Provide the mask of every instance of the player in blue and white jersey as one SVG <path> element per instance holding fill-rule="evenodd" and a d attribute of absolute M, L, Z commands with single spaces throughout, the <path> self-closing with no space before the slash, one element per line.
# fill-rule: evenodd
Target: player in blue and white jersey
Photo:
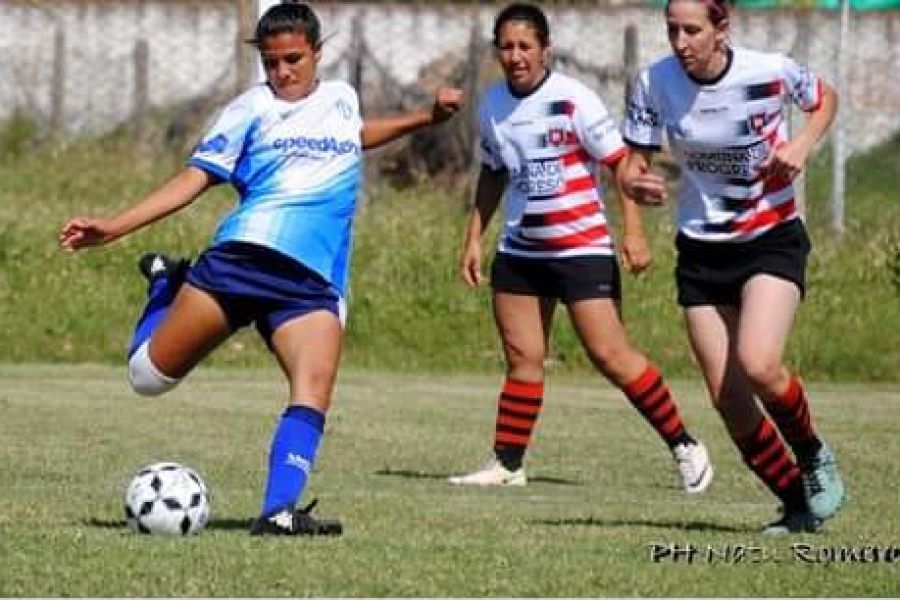
<path fill-rule="evenodd" d="M 705 446 L 690 434 L 664 377 L 648 358 L 629 343 L 620 315 L 620 278 L 614 247 L 596 177 L 599 162 L 613 171 L 620 168 L 627 150 L 616 125 L 600 98 L 583 83 L 549 69 L 550 27 L 542 10 L 531 3 L 512 3 L 499 12 L 494 23 L 494 46 L 505 78 L 486 89 L 480 102 L 481 169 L 461 260 L 461 276 L 470 287 L 481 283 L 482 236 L 502 199 L 503 229 L 491 270 L 492 304 L 506 359 L 506 377 L 498 397 L 492 457 L 482 469 L 449 478 L 452 485 L 519 486 L 527 484 L 523 461 L 543 404 L 546 356 L 556 303 L 564 304 L 586 353 L 599 372 L 619 388 L 672 453 L 683 488 L 688 494 L 704 492 L 714 475 Z M 622 254 L 628 267 L 635 273 L 649 267 L 650 257 L 636 204 L 620 194 L 624 227 Z"/>
<path fill-rule="evenodd" d="M 803 383 L 784 366 L 783 353 L 804 288 L 806 260 L 811 246 L 795 200 L 792 181 L 804 165 L 816 141 L 826 132 L 836 112 L 836 94 L 827 83 L 786 56 L 729 46 L 729 8 L 727 0 L 670 0 L 665 13 L 672 53 L 641 72 L 629 102 L 623 138 L 632 148 L 621 183 L 639 202 L 661 203 L 667 195 L 665 179 L 651 170 L 652 154 L 661 149 L 664 135 L 682 176 L 678 197 L 677 278 L 679 304 L 683 307 L 688 335 L 711 396 L 746 464 L 784 504 L 784 516 L 765 529 L 770 534 L 818 530 L 823 520 L 834 515 L 844 501 L 844 489 L 833 454 L 814 429 Z M 808 114 L 804 124 L 791 141 L 786 134 L 789 101 Z"/>
<path fill-rule="evenodd" d="M 308 5 L 294 2 L 275 5 L 260 18 L 252 42 L 259 50 L 267 79 L 230 102 L 179 173 L 135 205 L 110 218 L 78 217 L 63 225 L 58 243 L 69 251 L 109 243 L 189 205 L 205 190 L 224 181 L 234 185 L 240 196 L 238 204 L 220 223 L 210 246 L 192 266 L 158 254 L 146 254 L 139 266 L 150 281 L 149 301 L 137 325 L 129 357 L 129 375 L 133 390 L 142 395 L 158 395 L 174 387 L 195 365 L 237 329 L 253 322 L 277 359 L 289 382 L 289 403 L 276 428 L 271 445 L 267 483 L 261 513 L 251 526 L 251 534 L 333 535 L 342 533 L 340 521 L 317 519 L 296 507 L 314 463 L 332 394 L 340 354 L 354 215 L 364 150 L 384 144 L 411 131 L 447 119 L 461 107 L 461 90 L 439 88 L 433 107 L 388 118 L 362 120 L 356 92 L 344 82 L 319 80 L 316 73 L 323 47 L 319 19 Z"/>

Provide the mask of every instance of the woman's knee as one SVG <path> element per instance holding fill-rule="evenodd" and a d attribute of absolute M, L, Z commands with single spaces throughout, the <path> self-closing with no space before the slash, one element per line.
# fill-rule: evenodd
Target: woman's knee
<path fill-rule="evenodd" d="M 596 344 L 585 348 L 593 365 L 604 375 L 616 381 L 623 378 L 627 379 L 639 371 L 648 363 L 644 356 L 623 341 L 619 343 L 606 343 Z"/>
<path fill-rule="evenodd" d="M 149 355 L 150 340 L 148 340 L 137 349 L 129 361 L 128 368 L 129 381 L 133 390 L 138 394 L 144 396 L 158 396 L 172 389 L 179 383 L 180 379 L 167 376 L 160 372 L 158 368 L 154 365 Z"/>
<path fill-rule="evenodd" d="M 783 371 L 783 367 L 781 363 L 780 357 L 763 353 L 740 352 L 739 355 L 739 362 L 744 373 L 753 387 L 758 390 L 767 390 L 777 387 L 782 377 Z"/>
<path fill-rule="evenodd" d="M 544 367 L 544 353 L 534 351 L 528 352 L 524 352 L 519 349 L 513 349 L 506 347 L 507 369 L 507 376 L 518 381 L 539 381 L 543 379 Z"/>

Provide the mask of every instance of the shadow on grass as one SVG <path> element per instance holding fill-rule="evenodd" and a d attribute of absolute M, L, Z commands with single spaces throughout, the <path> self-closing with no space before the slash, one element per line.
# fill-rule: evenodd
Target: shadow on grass
<path fill-rule="evenodd" d="M 219 530 L 223 531 L 236 530 L 248 530 L 252 522 L 253 518 L 213 518 L 208 524 L 206 528 L 212 530 Z M 125 520 L 89 518 L 82 521 L 84 525 L 91 527 L 105 529 L 120 529 L 130 531 Z"/>
<path fill-rule="evenodd" d="M 212 518 L 207 527 L 209 530 L 221 530 L 223 531 L 234 530 L 248 531 L 253 521 L 253 518 Z"/>
<path fill-rule="evenodd" d="M 452 475 L 448 473 L 434 473 L 404 469 L 395 469 L 385 468 L 375 472 L 376 475 L 383 476 L 396 477 L 408 479 L 427 479 L 445 481 Z M 583 483 L 575 480 L 554 477 L 540 476 L 528 477 L 529 483 L 544 483 L 558 485 L 580 486 Z"/>
<path fill-rule="evenodd" d="M 697 521 L 686 521 L 642 519 L 614 519 L 591 517 L 584 518 L 550 519 L 531 520 L 531 524 L 560 527 L 602 527 L 606 528 L 619 527 L 650 527 L 664 529 L 674 529 L 686 531 L 710 531 L 732 533 L 759 533 L 759 528 L 740 526 L 724 525 L 720 523 Z"/>

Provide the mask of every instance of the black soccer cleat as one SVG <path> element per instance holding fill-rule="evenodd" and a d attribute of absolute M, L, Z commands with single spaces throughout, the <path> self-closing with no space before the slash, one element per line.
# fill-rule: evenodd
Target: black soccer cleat
<path fill-rule="evenodd" d="M 343 527 L 341 521 L 334 519 L 322 519 L 314 518 L 310 513 L 319 500 L 315 499 L 303 509 L 283 510 L 268 517 L 258 517 L 250 526 L 250 536 L 275 535 L 297 536 L 301 535 L 316 536 L 340 536 L 343 532 Z"/>
<path fill-rule="evenodd" d="M 806 508 L 798 509 L 790 509 L 782 507 L 782 516 L 777 520 L 766 525 L 762 531 L 763 535 L 783 535 L 799 533 L 817 533 L 822 530 L 823 520 L 814 516 Z"/>
<path fill-rule="evenodd" d="M 138 262 L 138 268 L 142 275 L 151 283 L 157 278 L 161 276 L 167 276 L 173 283 L 180 284 L 186 274 L 187 270 L 190 265 L 190 260 L 183 258 L 173 258 L 163 253 L 150 252 L 142 255 Z"/>

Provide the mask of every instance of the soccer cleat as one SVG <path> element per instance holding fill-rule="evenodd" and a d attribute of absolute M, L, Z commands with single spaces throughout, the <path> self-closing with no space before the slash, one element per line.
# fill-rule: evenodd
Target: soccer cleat
<path fill-rule="evenodd" d="M 709 486 L 713 477 L 713 468 L 709 460 L 708 453 L 704 445 L 698 442 L 683 444 L 677 444 L 672 450 L 684 491 L 689 494 L 694 494 L 702 492 Z"/>
<path fill-rule="evenodd" d="M 513 471 L 506 469 L 496 458 L 492 458 L 483 468 L 465 475 L 453 476 L 449 477 L 449 483 L 453 485 L 484 486 L 523 486 L 527 484 L 527 478 L 523 467 Z"/>
<path fill-rule="evenodd" d="M 161 253 L 146 253 L 139 258 L 138 266 L 139 270 L 144 277 L 151 283 L 160 276 L 165 275 L 174 282 L 180 283 L 186 273 L 190 263 L 189 259 L 176 259 Z"/>
<path fill-rule="evenodd" d="M 837 466 L 836 459 L 827 445 L 822 444 L 818 451 L 809 457 L 800 457 L 799 462 L 804 492 L 811 514 L 820 519 L 826 519 L 832 517 L 843 505 L 845 498 L 845 490 Z"/>
<path fill-rule="evenodd" d="M 317 503 L 317 498 L 304 508 L 292 510 L 283 510 L 268 517 L 260 517 L 253 522 L 250 529 L 250 536 L 274 535 L 297 536 L 303 535 L 314 536 L 340 536 L 343 532 L 342 522 L 335 519 L 320 519 L 313 517 L 310 513 Z"/>
<path fill-rule="evenodd" d="M 821 530 L 823 521 L 816 517 L 806 510 L 787 510 L 782 507 L 783 516 L 779 519 L 765 526 L 762 533 L 765 535 L 770 535 L 774 536 L 795 533 L 815 533 Z"/>

